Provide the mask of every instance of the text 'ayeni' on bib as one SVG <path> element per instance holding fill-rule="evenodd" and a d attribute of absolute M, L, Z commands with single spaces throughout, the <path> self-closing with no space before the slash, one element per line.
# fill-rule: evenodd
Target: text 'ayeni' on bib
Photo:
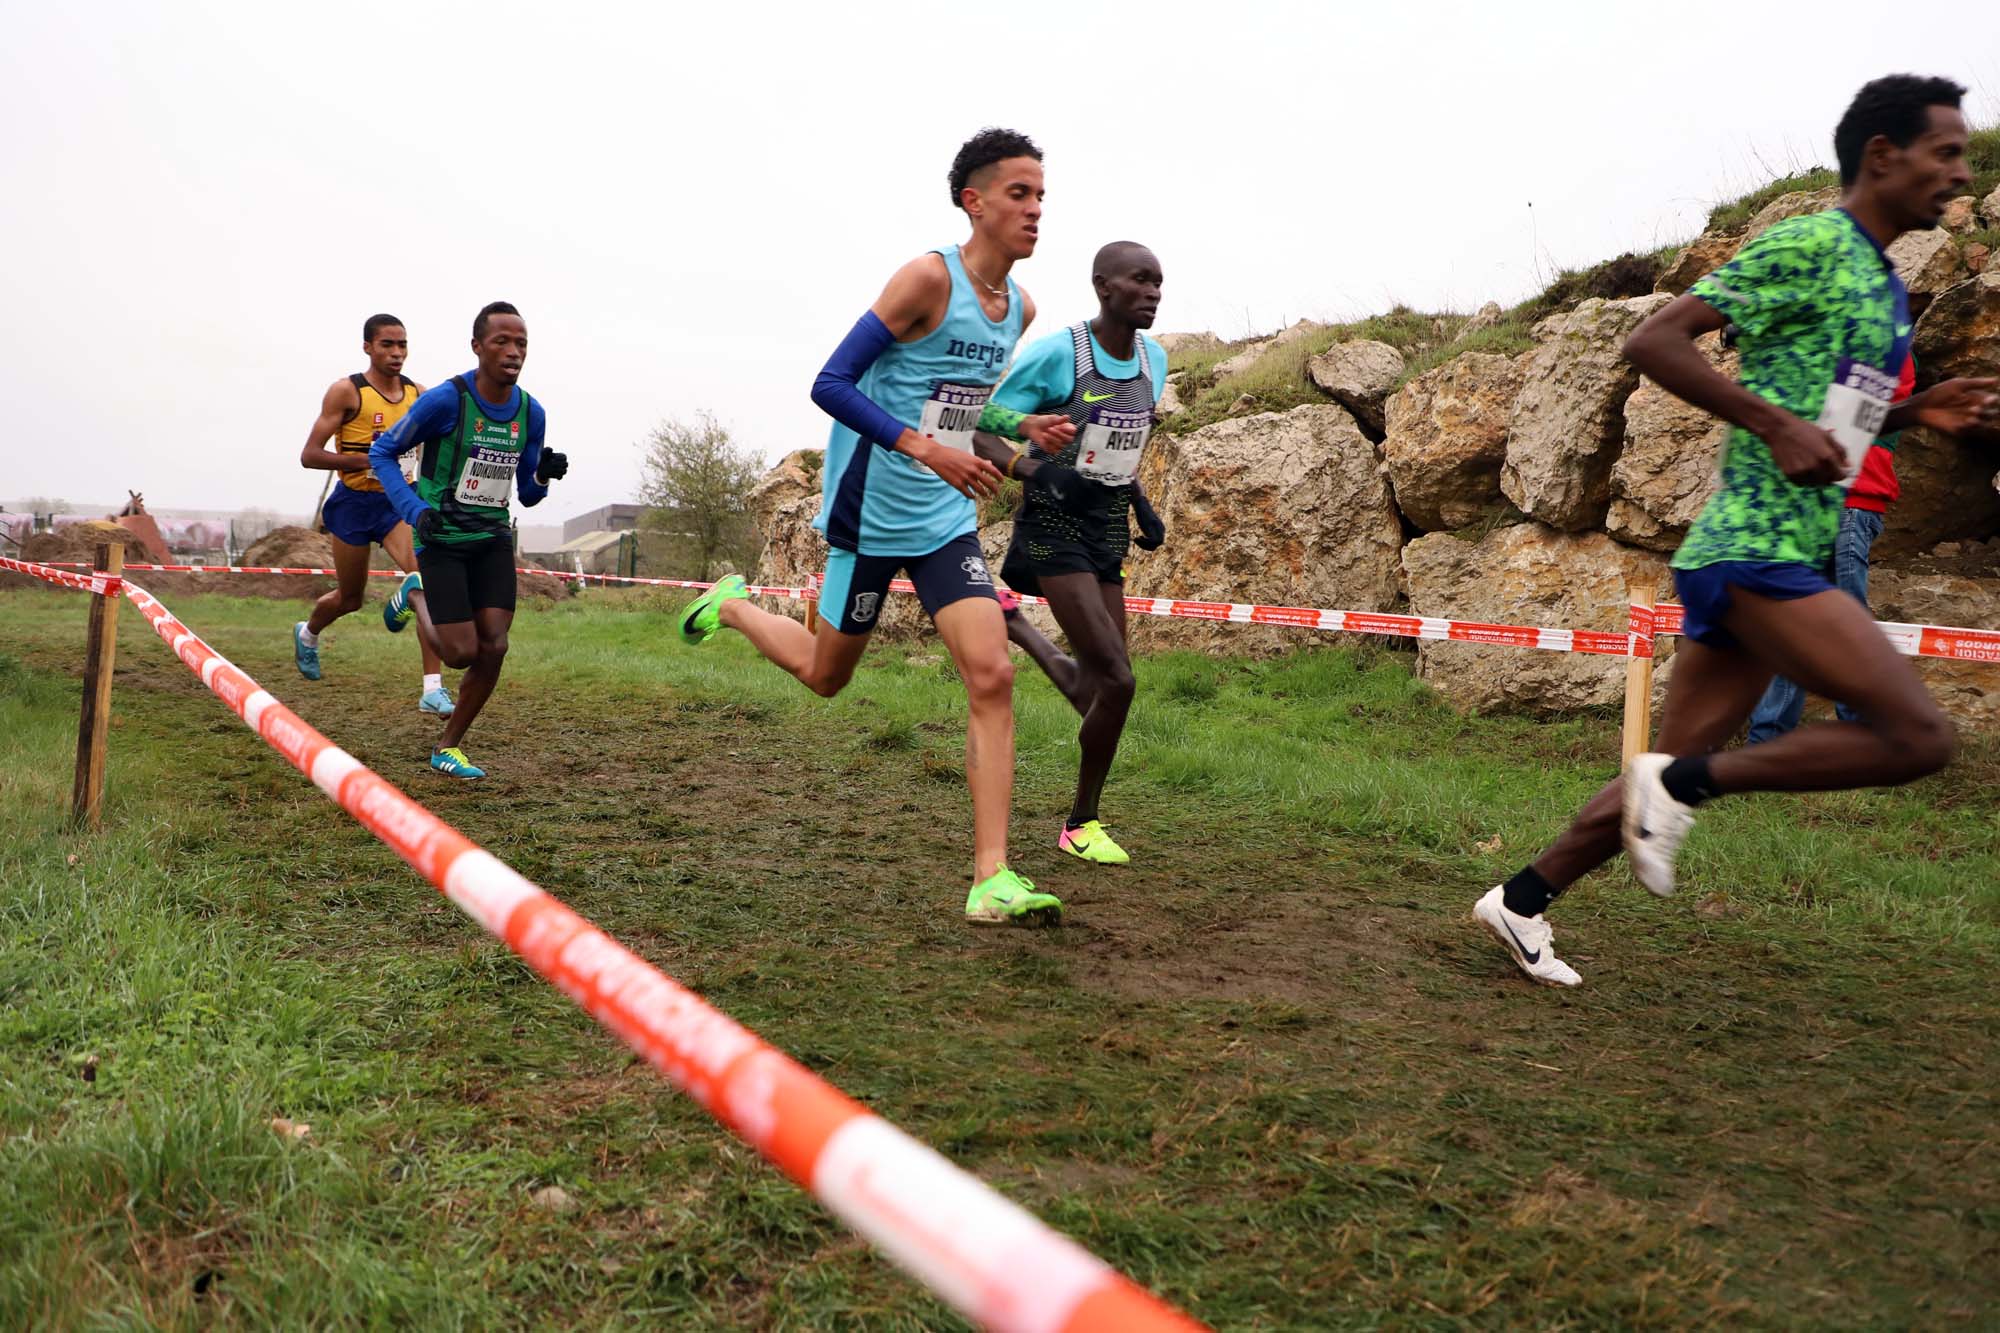
<path fill-rule="evenodd" d="M 1076 470 L 1085 478 L 1108 486 L 1123 486 L 1134 480 L 1152 424 L 1152 411 L 1122 411 L 1109 408 L 1094 408 L 1080 433 Z"/>

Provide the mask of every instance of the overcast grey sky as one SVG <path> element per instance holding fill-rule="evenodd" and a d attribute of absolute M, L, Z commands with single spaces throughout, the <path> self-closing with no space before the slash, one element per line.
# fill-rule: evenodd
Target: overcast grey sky
<path fill-rule="evenodd" d="M 154 508 L 310 508 L 322 476 L 299 469 L 296 453 L 328 382 L 362 366 L 359 324 L 378 308 L 406 319 L 413 375 L 428 384 L 469 367 L 469 319 L 493 298 L 520 305 L 532 336 L 524 383 L 548 407 L 550 444 L 571 453 L 572 475 L 531 518 L 549 523 L 634 492 L 640 438 L 659 418 L 710 409 L 768 459 L 827 435 L 806 391 L 826 354 L 903 259 L 966 234 L 943 180 L 958 142 L 986 123 L 1024 129 L 1044 147 L 1049 191 L 1039 254 L 1015 271 L 1042 311 L 1032 337 L 1092 312 L 1088 258 L 1107 239 L 1134 237 L 1158 251 L 1168 277 L 1159 330 L 1208 328 L 1227 335 L 1408 304 L 1465 309 L 1528 295 L 1551 270 L 1693 235 L 1709 203 L 1785 167 L 1831 160 L 1830 128 L 1858 84 L 1895 69 L 1950 75 L 1972 85 L 1975 117 L 2000 116 L 2000 27 L 1989 3 L 1930 3 L 1885 25 L 1880 0 L 1795 5 L 1092 3 L 770 5 L 105 3 L 57 5 L 0 0 L 0 167 L 1 388 L 10 418 L 1 496 L 106 501 L 142 489 Z"/>

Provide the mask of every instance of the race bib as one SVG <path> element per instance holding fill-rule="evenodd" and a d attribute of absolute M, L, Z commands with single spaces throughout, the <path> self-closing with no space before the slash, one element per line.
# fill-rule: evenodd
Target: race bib
<path fill-rule="evenodd" d="M 421 449 L 411 449 L 400 455 L 398 460 L 401 471 L 406 481 L 413 485 L 417 481 L 422 454 Z"/>
<path fill-rule="evenodd" d="M 924 403 L 919 431 L 945 446 L 968 454 L 973 451 L 973 434 L 982 410 L 992 392 L 991 386 L 973 386 L 939 383 L 934 387 L 931 397 Z"/>
<path fill-rule="evenodd" d="M 1132 412 L 1098 409 L 1080 433 L 1076 469 L 1083 477 L 1107 486 L 1129 485 L 1135 478 L 1143 448 L 1151 429 L 1151 412 Z"/>
<path fill-rule="evenodd" d="M 466 459 L 458 481 L 456 497 L 460 504 L 492 508 L 507 507 L 519 456 L 518 451 L 498 449 L 474 444 Z"/>
<path fill-rule="evenodd" d="M 1897 386 L 1895 376 L 1849 358 L 1841 358 L 1816 425 L 1832 434 L 1847 455 L 1847 475 L 1837 484 L 1844 488 L 1851 487 L 1859 476 L 1863 461 L 1884 427 Z"/>

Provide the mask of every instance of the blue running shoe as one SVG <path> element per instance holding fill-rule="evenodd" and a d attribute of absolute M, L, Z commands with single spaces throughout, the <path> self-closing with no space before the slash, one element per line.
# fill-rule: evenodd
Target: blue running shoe
<path fill-rule="evenodd" d="M 321 670 L 318 650 L 316 646 L 308 646 L 302 637 L 308 625 L 304 621 L 295 623 L 294 632 L 295 662 L 298 670 L 305 679 L 315 681 L 321 679 Z"/>
<path fill-rule="evenodd" d="M 446 717 L 451 716 L 455 706 L 453 698 L 447 688 L 441 687 L 424 692 L 420 699 L 419 712 Z"/>
<path fill-rule="evenodd" d="M 459 747 L 453 746 L 434 751 L 429 762 L 433 769 L 449 776 L 470 780 L 482 778 L 486 775 L 484 770 L 473 764 Z"/>
<path fill-rule="evenodd" d="M 409 593 L 421 589 L 421 574 L 413 572 L 405 576 L 394 593 L 383 606 L 383 618 L 386 628 L 392 633 L 400 632 L 414 616 L 414 610 L 409 601 Z"/>

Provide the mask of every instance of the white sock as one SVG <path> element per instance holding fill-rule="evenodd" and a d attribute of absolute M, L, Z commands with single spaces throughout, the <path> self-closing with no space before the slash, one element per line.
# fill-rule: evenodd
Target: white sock
<path fill-rule="evenodd" d="M 316 648 L 318 644 L 318 635 L 310 630 L 307 622 L 300 622 L 298 632 L 299 639 L 304 646 Z"/>
<path fill-rule="evenodd" d="M 435 674 L 424 674 L 423 679 L 423 692 L 428 693 L 442 688 L 442 677 L 440 672 Z"/>

